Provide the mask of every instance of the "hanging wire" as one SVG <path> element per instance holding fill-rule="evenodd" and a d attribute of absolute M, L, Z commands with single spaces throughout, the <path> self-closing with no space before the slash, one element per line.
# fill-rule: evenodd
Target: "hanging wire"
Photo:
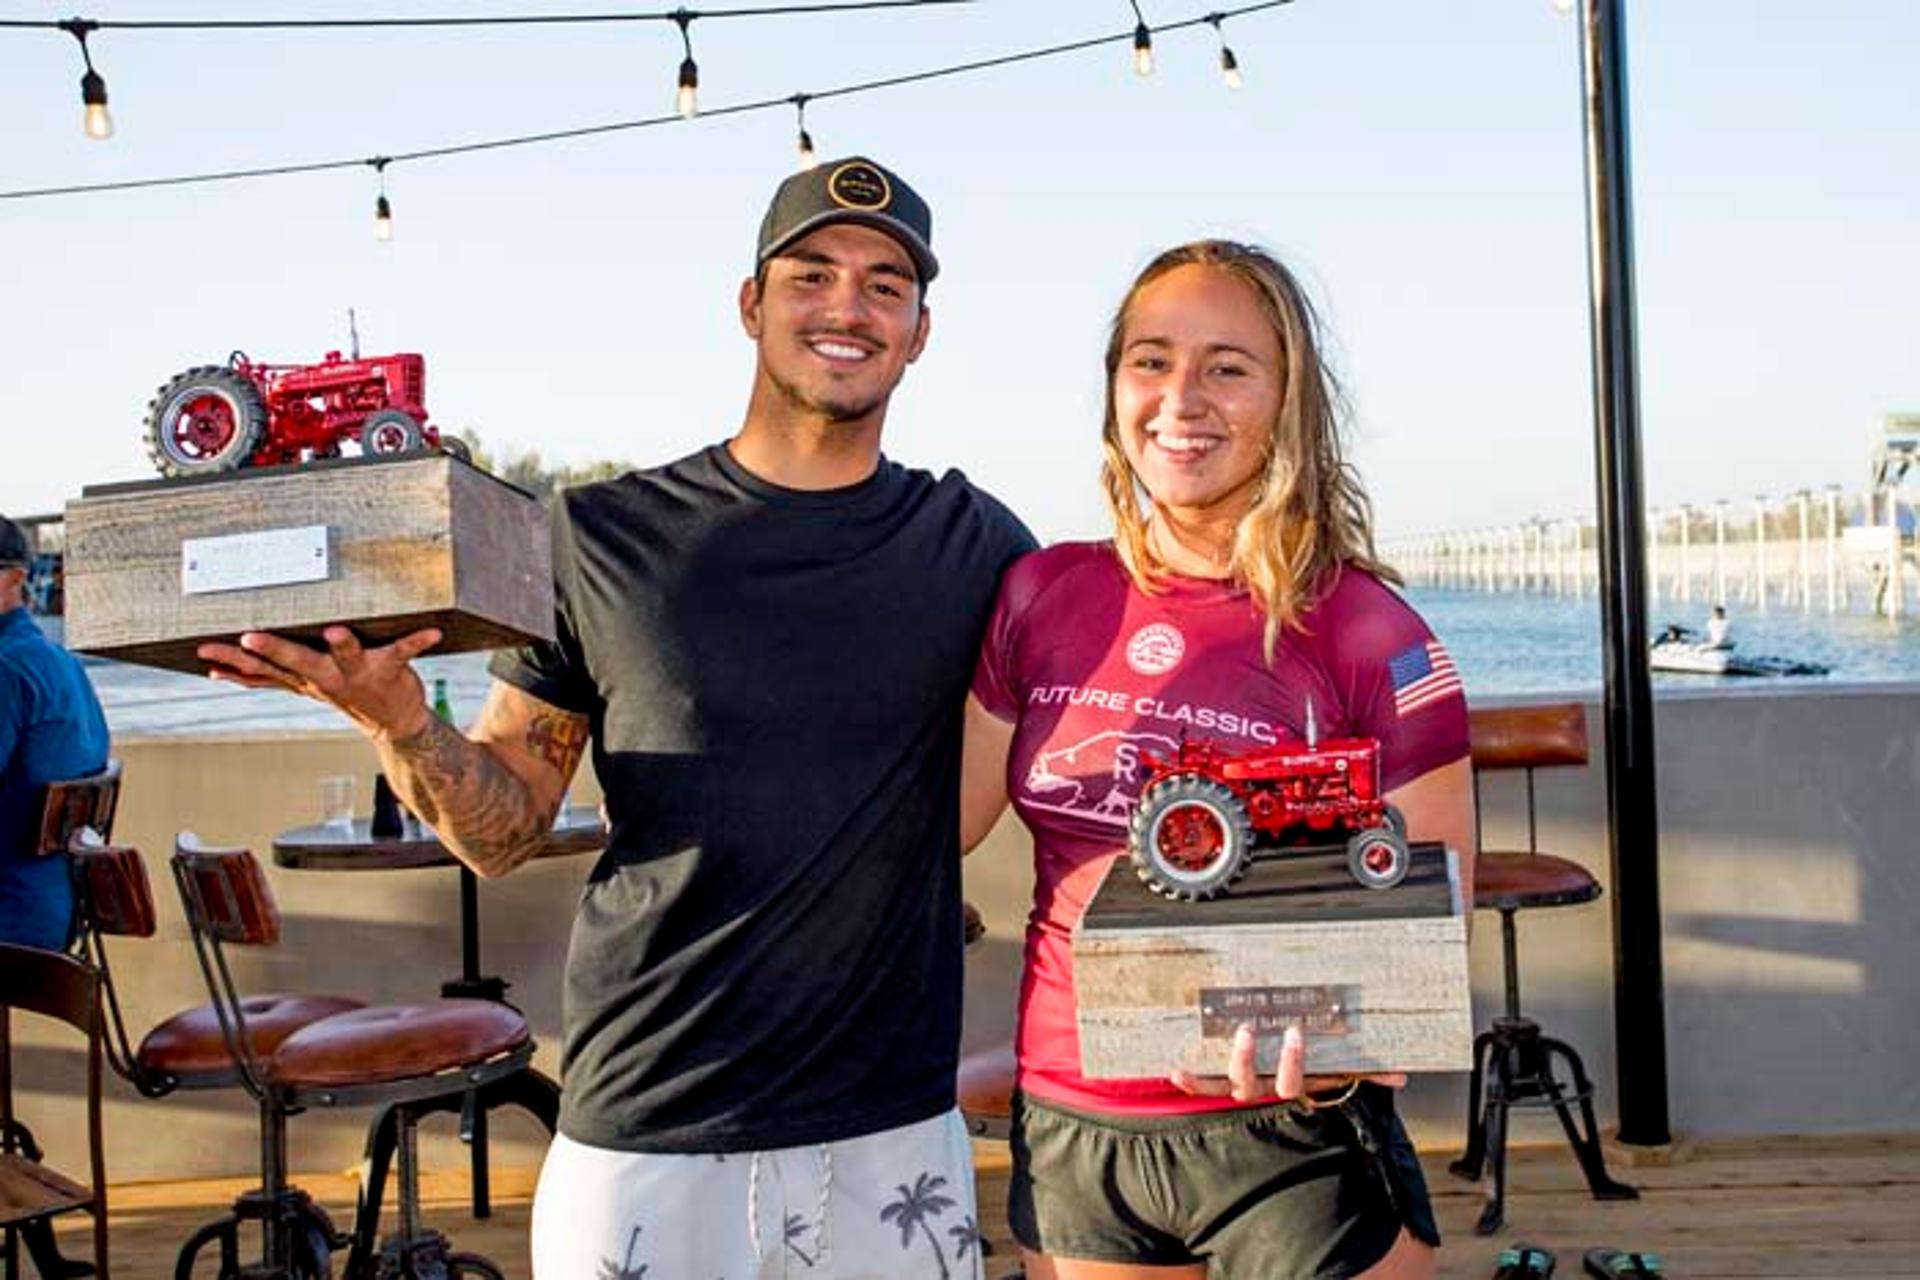
<path fill-rule="evenodd" d="M 1220 39 L 1220 66 L 1224 82 L 1229 89 L 1237 91 L 1243 87 L 1244 82 L 1237 59 L 1232 49 L 1226 44 L 1222 27 L 1225 15 L 1217 12 L 1206 15 L 1206 21 L 1212 25 Z"/>
<path fill-rule="evenodd" d="M 1137 21 L 1133 36 L 1133 66 L 1137 74 L 1143 77 L 1150 76 L 1154 70 L 1154 56 L 1152 46 L 1152 30 L 1146 21 L 1137 0 L 1130 0 Z"/>
<path fill-rule="evenodd" d="M 79 45 L 85 70 L 80 83 L 83 106 L 83 128 L 87 137 L 97 140 L 109 139 L 113 133 L 113 122 L 108 106 L 108 97 L 104 79 L 92 65 L 87 36 L 100 25 L 90 20 L 74 18 L 54 24 L 73 36 Z"/>
<path fill-rule="evenodd" d="M 392 241 L 393 235 L 392 207 L 385 188 L 385 171 L 389 161 L 387 157 L 376 157 L 368 162 L 375 171 L 379 182 L 379 190 L 376 200 L 374 226 L 374 238 L 383 243 Z"/>
<path fill-rule="evenodd" d="M 797 144 L 799 168 L 805 170 L 814 167 L 816 160 L 816 152 L 813 140 L 806 127 L 805 111 L 810 95 L 803 93 L 795 93 L 790 100 L 796 108 L 798 133 Z"/>
<path fill-rule="evenodd" d="M 678 25 L 683 44 L 684 58 L 679 68 L 675 100 L 676 112 L 684 119 L 691 120 L 698 112 L 698 91 L 699 75 L 697 65 L 693 57 L 690 39 L 690 26 L 696 15 L 684 8 L 674 12 L 673 19 Z"/>
<path fill-rule="evenodd" d="M 1032 61 L 1061 57 L 1130 40 L 1130 32 L 1092 37 L 806 93 L 810 103 L 976 73 Z M 0 191 L 0 200 L 37 198 L 210 183 L 342 170 L 372 163 L 367 157 L 359 157 L 133 180 Z M 677 114 L 397 152 L 386 157 L 388 163 L 399 164 L 586 138 L 680 123 Z M 719 118 L 793 106 L 794 94 L 710 108 L 701 113 L 703 118 Z M 1285 7 L 1296 0 L 1262 0 L 1221 11 L 1223 19 Z M 1157 30 L 1163 33 L 1208 24 L 1206 16 L 1162 24 Z"/>

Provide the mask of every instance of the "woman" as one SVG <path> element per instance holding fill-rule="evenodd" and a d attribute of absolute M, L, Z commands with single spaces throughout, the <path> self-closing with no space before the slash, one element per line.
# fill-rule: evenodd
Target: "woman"
<path fill-rule="evenodd" d="M 1252 1036 L 1236 1036 L 1227 1077 L 1092 1081 L 1080 1076 L 1069 935 L 1125 839 L 1143 775 L 1142 753 L 1169 755 L 1187 734 L 1239 751 L 1306 736 L 1309 714 L 1326 735 L 1379 738 L 1386 787 L 1415 837 L 1474 849 L 1464 700 L 1444 654 L 1418 616 L 1381 582 L 1391 574 L 1374 558 L 1367 500 L 1341 455 L 1336 392 L 1319 353 L 1312 310 L 1291 274 L 1264 251 L 1207 240 L 1162 253 L 1138 276 L 1116 315 L 1108 348 L 1103 480 L 1116 527 L 1112 542 L 1058 545 L 1021 560 L 1007 573 L 970 696 L 962 839 L 976 844 L 1011 799 L 1034 835 L 1037 880 L 1020 1005 L 1011 1221 L 1033 1280 L 1200 1280 L 1204 1277 L 1432 1276 L 1438 1239 L 1418 1166 L 1392 1107 L 1392 1079 L 1302 1079 L 1300 1036 L 1288 1033 L 1275 1079 L 1256 1078 Z"/>

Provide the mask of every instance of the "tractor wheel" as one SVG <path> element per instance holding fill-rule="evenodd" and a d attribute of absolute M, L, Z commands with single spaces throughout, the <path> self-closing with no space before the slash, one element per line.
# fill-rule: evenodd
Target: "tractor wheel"
<path fill-rule="evenodd" d="M 370 414 L 362 423 L 359 434 L 362 453 L 366 456 L 385 456 L 419 451 L 425 447 L 422 425 L 409 414 L 397 409 L 383 409 Z"/>
<path fill-rule="evenodd" d="M 1354 880 L 1365 888 L 1388 889 L 1398 885 L 1407 875 L 1410 865 L 1410 854 L 1405 837 L 1391 826 L 1364 829 L 1350 837 L 1347 846 L 1348 868 Z"/>
<path fill-rule="evenodd" d="M 245 376 L 221 367 L 207 366 L 184 371 L 159 388 L 149 406 L 146 434 L 149 454 L 161 475 L 183 477 L 232 471 L 247 464 L 266 434 L 268 413 L 257 387 Z"/>
<path fill-rule="evenodd" d="M 1130 853 L 1138 875 L 1151 889 L 1170 898 L 1192 901 L 1215 897 L 1244 875 L 1251 860 L 1253 830 L 1245 806 L 1227 785 L 1186 773 L 1161 780 L 1143 793 L 1130 824 Z"/>
<path fill-rule="evenodd" d="M 1403 813 L 1395 806 L 1389 804 L 1384 807 L 1385 818 L 1388 826 L 1404 839 L 1407 833 L 1407 825 Z"/>

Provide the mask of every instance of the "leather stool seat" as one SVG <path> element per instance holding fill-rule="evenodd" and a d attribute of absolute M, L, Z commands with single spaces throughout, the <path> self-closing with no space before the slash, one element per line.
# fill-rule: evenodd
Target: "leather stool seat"
<path fill-rule="evenodd" d="M 140 1071 L 176 1079 L 185 1085 L 237 1082 L 239 1075 L 213 1006 L 205 1005 L 179 1012 L 156 1026 L 143 1039 L 134 1057 Z M 257 1058 L 269 1058 L 287 1038 L 311 1023 L 364 1007 L 364 1002 L 342 997 L 289 994 L 265 994 L 242 998 L 241 1008 L 252 1051 Z"/>
<path fill-rule="evenodd" d="M 311 1023 L 286 1038 L 265 1063 L 266 1077 L 276 1085 L 290 1087 L 346 1087 L 427 1077 L 484 1062 L 526 1045 L 531 1036 L 523 1016 L 511 1007 L 488 1000 L 447 999 L 417 1004 L 365 1007 Z"/>
<path fill-rule="evenodd" d="M 1584 866 L 1565 858 L 1546 853 L 1482 851 L 1476 860 L 1474 870 L 1475 906 L 1480 909 L 1511 910 L 1585 903 L 1600 897 L 1600 884 Z"/>

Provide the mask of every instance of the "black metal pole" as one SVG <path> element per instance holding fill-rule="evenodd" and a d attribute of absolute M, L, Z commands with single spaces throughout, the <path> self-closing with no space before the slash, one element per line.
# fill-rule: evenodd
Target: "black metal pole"
<path fill-rule="evenodd" d="M 1606 757 L 1615 977 L 1615 1053 L 1621 1142 L 1654 1147 L 1671 1142 L 1668 1110 L 1655 763 L 1646 594 L 1644 506 L 1639 442 L 1638 383 L 1623 0 L 1580 0 L 1583 80 L 1600 574 L 1604 650 Z"/>

